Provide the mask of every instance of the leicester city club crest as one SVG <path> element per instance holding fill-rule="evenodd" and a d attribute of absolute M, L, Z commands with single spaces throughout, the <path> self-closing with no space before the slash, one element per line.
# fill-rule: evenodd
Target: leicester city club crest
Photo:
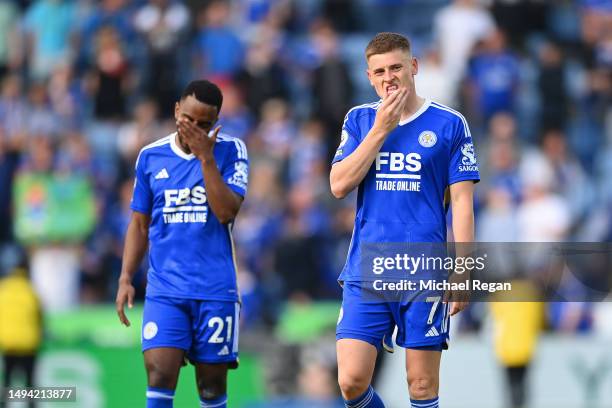
<path fill-rule="evenodd" d="M 431 147 L 435 145 L 437 141 L 437 137 L 435 133 L 431 131 L 427 130 L 429 131 L 425 131 L 420 134 L 418 140 L 420 145 L 427 148 Z"/>

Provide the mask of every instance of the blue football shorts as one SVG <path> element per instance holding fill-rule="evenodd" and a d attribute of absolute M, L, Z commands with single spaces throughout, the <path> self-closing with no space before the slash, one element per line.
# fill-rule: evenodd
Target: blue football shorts
<path fill-rule="evenodd" d="M 365 299 L 359 282 L 344 282 L 343 289 L 343 299 L 338 320 L 336 334 L 337 340 L 344 339 L 356 339 L 368 342 L 379 350 L 383 348 L 392 353 L 393 347 L 392 334 L 397 326 L 396 344 L 403 348 L 443 351 L 448 348 L 449 336 L 449 314 L 450 304 L 444 304 L 442 300 L 443 292 L 434 291 L 418 293 L 419 301 L 385 302 Z"/>
<path fill-rule="evenodd" d="M 185 350 L 187 358 L 193 363 L 202 363 L 213 364 L 228 363 L 231 368 L 237 367 L 238 363 L 239 318 L 240 306 L 239 302 L 185 299 L 154 296 L 146 296 L 144 307 L 142 333 L 142 352 L 154 348 L 171 347 Z"/>

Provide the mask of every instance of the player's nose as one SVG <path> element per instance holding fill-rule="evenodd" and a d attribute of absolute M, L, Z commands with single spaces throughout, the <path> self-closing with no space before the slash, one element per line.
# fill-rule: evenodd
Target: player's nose
<path fill-rule="evenodd" d="M 383 80 L 386 86 L 394 82 L 394 76 L 391 70 L 385 70 L 383 76 Z"/>

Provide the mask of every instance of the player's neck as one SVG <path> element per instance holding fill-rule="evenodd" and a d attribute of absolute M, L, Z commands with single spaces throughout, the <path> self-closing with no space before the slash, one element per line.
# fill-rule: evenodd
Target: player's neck
<path fill-rule="evenodd" d="M 409 118 L 413 115 L 422 107 L 425 102 L 425 98 L 421 97 L 414 93 L 413 96 L 409 97 L 403 112 L 402 113 L 400 120 L 404 120 Z"/>
<path fill-rule="evenodd" d="M 179 136 L 178 131 L 177 132 L 175 136 L 175 142 L 178 147 L 185 153 L 187 154 L 191 154 L 191 151 L 187 144 L 184 144 Z"/>

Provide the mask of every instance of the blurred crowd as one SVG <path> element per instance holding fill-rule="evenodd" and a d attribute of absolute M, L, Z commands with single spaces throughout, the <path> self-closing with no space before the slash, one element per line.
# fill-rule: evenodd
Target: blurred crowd
<path fill-rule="evenodd" d="M 225 94 L 220 120 L 224 132 L 247 142 L 251 166 L 249 191 L 235 226 L 245 326 L 274 324 L 285 300 L 338 299 L 341 291 L 335 280 L 346 257 L 354 219 L 354 196 L 339 201 L 332 199 L 328 185 L 329 161 L 339 140 L 341 123 L 349 107 L 377 99 L 366 78 L 363 50 L 374 32 L 395 31 L 408 35 L 420 64 L 416 92 L 464 112 L 473 131 L 483 181 L 477 186 L 476 211 L 478 241 L 611 241 L 612 229 L 612 3 L 605 0 L 548 1 L 458 0 L 182 0 L 0 0 L 0 244 L 3 270 L 7 273 L 21 252 L 28 255 L 30 275 L 46 310 L 65 310 L 81 304 L 113 301 L 121 263 L 123 237 L 129 218 L 134 162 L 141 147 L 174 131 L 173 109 L 182 89 L 191 79 L 204 77 L 217 83 Z M 146 264 L 135 281 L 140 299 L 144 293 Z"/>

